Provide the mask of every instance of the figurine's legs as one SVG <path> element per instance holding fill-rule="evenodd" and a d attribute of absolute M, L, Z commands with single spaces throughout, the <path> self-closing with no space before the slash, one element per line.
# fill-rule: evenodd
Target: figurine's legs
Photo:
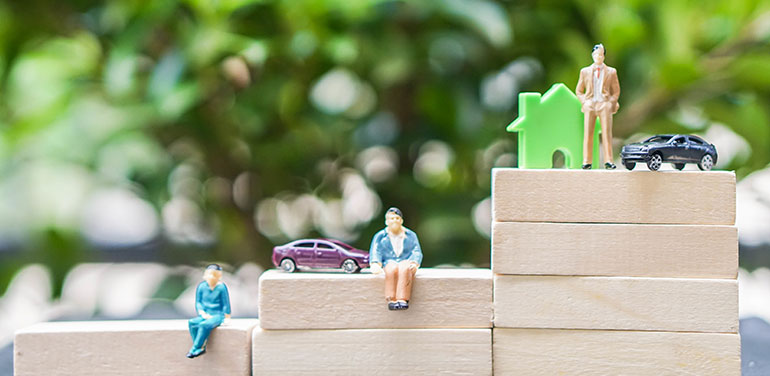
<path fill-rule="evenodd" d="M 608 102 L 604 102 L 598 114 L 600 118 L 601 132 L 601 137 L 603 149 L 603 158 L 605 163 L 613 163 L 612 152 L 612 114 L 610 111 L 611 104 Z"/>
<path fill-rule="evenodd" d="M 397 300 L 409 301 L 411 296 L 413 282 L 417 267 L 410 260 L 405 260 L 398 263 L 398 280 L 396 296 Z"/>
<path fill-rule="evenodd" d="M 584 115 L 584 128 L 583 151 L 583 164 L 591 164 L 593 160 L 593 151 L 594 133 L 597 115 L 597 113 L 592 109 L 585 112 Z"/>
<path fill-rule="evenodd" d="M 191 337 L 194 342 L 198 334 L 198 332 L 200 328 L 199 326 L 205 319 L 199 316 L 194 318 L 193 318 L 188 321 L 188 326 Z"/>
<path fill-rule="evenodd" d="M 220 325 L 224 320 L 224 316 L 220 315 L 213 315 L 212 317 L 203 321 L 198 324 L 198 329 L 195 337 L 193 343 L 193 349 L 202 349 L 205 345 L 209 335 L 212 330 Z"/>
<path fill-rule="evenodd" d="M 398 264 L 395 262 L 388 262 L 384 268 L 385 276 L 385 295 L 388 302 L 392 302 L 396 300 L 396 287 L 399 279 L 398 272 Z"/>

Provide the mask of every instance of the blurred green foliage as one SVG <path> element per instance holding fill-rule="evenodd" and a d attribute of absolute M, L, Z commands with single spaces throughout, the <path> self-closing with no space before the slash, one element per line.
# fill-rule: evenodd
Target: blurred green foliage
<path fill-rule="evenodd" d="M 428 264 L 489 263 L 489 245 L 480 216 L 490 189 L 490 167 L 515 165 L 515 136 L 503 131 L 515 116 L 518 91 L 544 91 L 557 81 L 574 88 L 579 68 L 589 64 L 592 44 L 605 43 L 608 63 L 618 69 L 622 89 L 621 108 L 615 122 L 615 137 L 626 139 L 657 133 L 707 133 L 714 126 L 728 129 L 742 151 L 724 154 L 721 168 L 732 169 L 741 177 L 770 163 L 770 44 L 770 4 L 766 1 L 625 0 L 608 3 L 584 0 L 499 2 L 452 0 L 433 2 L 310 0 L 255 0 L 71 1 L 30 0 L 0 2 L 0 213 L 4 256 L 1 285 L 19 260 L 42 262 L 52 267 L 59 284 L 69 266 L 96 257 L 109 246 L 84 236 L 84 208 L 96 190 L 117 187 L 150 204 L 157 216 L 159 232 L 144 244 L 104 251 L 129 253 L 148 248 L 152 257 L 182 264 L 210 258 L 235 264 L 254 260 L 268 267 L 272 245 L 298 235 L 336 235 L 318 226 L 323 220 L 345 222 L 346 240 L 365 250 L 386 206 L 398 205 L 406 214 L 406 225 L 420 233 Z M 267 231 L 284 203 L 308 194 L 331 207 L 347 196 L 342 184 L 350 173 L 360 177 L 376 196 L 377 214 L 346 221 L 355 207 L 325 219 L 322 208 L 308 215 L 314 219 L 294 233 Z M 366 150 L 395 156 L 395 173 L 371 174 L 360 161 Z"/>

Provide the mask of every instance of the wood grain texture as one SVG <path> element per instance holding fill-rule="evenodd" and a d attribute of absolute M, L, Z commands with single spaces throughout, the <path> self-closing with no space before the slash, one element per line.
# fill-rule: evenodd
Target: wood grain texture
<path fill-rule="evenodd" d="M 420 268 L 417 273 L 409 309 L 402 311 L 388 311 L 384 293 L 384 276 L 367 273 L 349 275 L 342 273 L 287 273 L 276 270 L 265 271 L 260 279 L 259 315 L 261 327 L 265 329 L 351 329 L 384 328 L 490 328 L 492 315 L 492 274 L 490 269 L 440 269 Z"/>
<path fill-rule="evenodd" d="M 736 333 L 738 329 L 738 280 L 708 279 L 609 277 L 523 276 L 495 275 L 494 292 L 495 327 L 525 328 L 593 329 L 710 332 Z"/>
<path fill-rule="evenodd" d="M 741 376 L 740 339 L 739 334 L 618 331 L 527 329 L 505 329 L 495 328 L 493 335 L 494 373 L 500 375 L 573 375 L 590 376 L 621 375 L 635 376 L 654 375 Z"/>
<path fill-rule="evenodd" d="M 219 375 L 251 375 L 251 330 L 259 324 L 257 319 L 233 319 L 230 323 L 214 329 L 210 335 L 205 354 L 193 360 L 184 357 L 192 344 L 186 320 L 118 321 L 86 322 L 53 322 L 37 324 L 16 333 L 14 344 L 14 374 L 18 376 L 39 375 L 143 375 L 196 375 L 206 368 Z"/>
<path fill-rule="evenodd" d="M 334 330 L 266 330 L 256 329 L 253 334 L 253 375 L 488 375 L 492 375 L 492 340 L 491 329 L 356 329 Z"/>
<path fill-rule="evenodd" d="M 656 224 L 698 224 L 733 225 L 735 221 L 735 176 L 734 172 L 716 171 L 708 172 L 686 171 L 655 172 L 651 171 L 563 170 L 535 170 L 499 168 L 493 170 L 492 206 L 493 220 L 501 222 L 570 222 Z"/>
<path fill-rule="evenodd" d="M 495 222 L 492 228 L 492 271 L 497 274 L 614 276 L 713 278 L 736 278 L 738 267 L 738 246 L 737 229 L 733 226 L 692 225 L 577 224 L 516 222 Z"/>

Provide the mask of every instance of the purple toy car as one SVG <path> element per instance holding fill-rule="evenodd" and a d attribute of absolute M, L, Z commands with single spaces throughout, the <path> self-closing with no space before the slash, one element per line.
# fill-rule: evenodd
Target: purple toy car
<path fill-rule="evenodd" d="M 369 256 L 368 252 L 357 249 L 337 240 L 325 239 L 303 239 L 294 241 L 284 245 L 274 247 L 272 259 L 275 266 L 287 272 L 293 272 L 299 269 L 324 268 L 340 268 L 347 273 L 358 273 L 361 269 L 369 266 Z"/>

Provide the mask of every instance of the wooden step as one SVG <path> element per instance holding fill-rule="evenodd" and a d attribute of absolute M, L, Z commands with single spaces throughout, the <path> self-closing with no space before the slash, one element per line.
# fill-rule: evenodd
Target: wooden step
<path fill-rule="evenodd" d="M 495 168 L 493 172 L 492 192 L 493 220 L 502 222 L 618 223 L 641 224 L 694 224 L 733 225 L 735 221 L 735 176 L 734 172 L 718 171 L 705 172 L 693 171 L 654 171 L 562 170 L 557 169 L 535 170 L 508 168 Z"/>
<path fill-rule="evenodd" d="M 494 373 L 498 375 L 578 375 L 585 376 L 626 375 L 630 376 L 687 375 L 710 376 L 741 376 L 741 350 L 740 336 L 736 334 L 585 330 L 515 329 L 494 328 L 493 336 Z"/>
<path fill-rule="evenodd" d="M 384 276 L 366 272 L 358 274 L 304 272 L 300 273 L 287 273 L 277 270 L 266 271 L 260 278 L 260 290 L 259 313 L 261 328 L 266 329 L 357 329 L 380 328 L 490 328 L 492 315 L 492 272 L 488 269 L 442 269 L 420 268 L 416 275 L 409 310 L 389 312 L 384 293 Z"/>
<path fill-rule="evenodd" d="M 494 297 L 495 327 L 522 328 L 594 329 L 711 332 L 738 333 L 738 280 L 722 279 L 648 278 L 630 277 L 588 277 L 495 275 Z"/>
<path fill-rule="evenodd" d="M 737 278 L 738 262 L 738 245 L 737 230 L 735 226 L 692 225 L 579 224 L 517 222 L 495 222 L 492 228 L 492 271 L 498 274 L 612 276 L 711 278 Z"/>
<path fill-rule="evenodd" d="M 40 375 L 92 375 L 96 376 L 113 375 L 196 375 L 207 369 L 222 375 L 251 375 L 251 330 L 259 324 L 257 319 L 235 319 L 213 330 L 208 341 L 206 353 L 192 360 L 185 356 L 192 344 L 186 320 L 108 321 L 74 322 L 49 322 L 37 324 L 16 332 L 14 344 L 14 371 L 15 376 Z"/>
<path fill-rule="evenodd" d="M 255 329 L 253 333 L 253 352 L 254 375 L 457 375 L 492 375 L 492 329 L 353 329 L 331 330 L 265 330 Z"/>

